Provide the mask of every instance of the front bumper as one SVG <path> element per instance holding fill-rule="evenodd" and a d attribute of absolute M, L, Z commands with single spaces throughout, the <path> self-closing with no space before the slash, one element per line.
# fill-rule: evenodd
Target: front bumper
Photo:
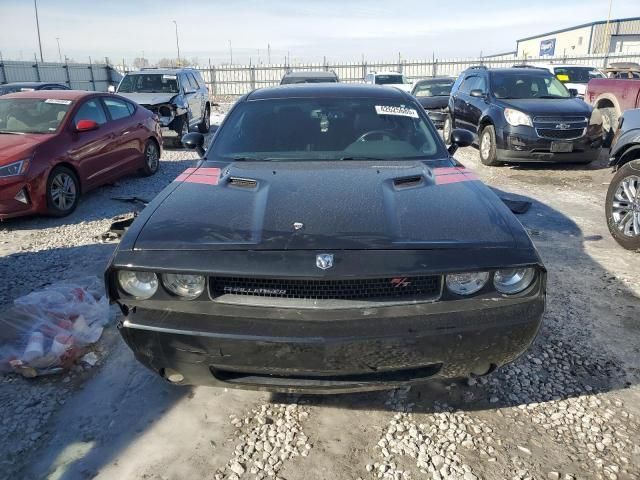
<path fill-rule="evenodd" d="M 602 133 L 601 128 L 589 127 L 585 134 L 575 139 L 553 139 L 540 137 L 532 127 L 520 126 L 516 127 L 506 126 L 496 135 L 497 145 L 497 157 L 499 161 L 508 162 L 562 162 L 589 163 L 598 159 L 602 145 Z M 573 152 L 559 153 L 551 152 L 552 142 L 565 142 L 573 144 Z"/>
<path fill-rule="evenodd" d="M 260 307 L 237 304 L 215 305 L 215 313 L 180 312 L 179 301 L 160 311 L 138 307 L 132 309 L 120 325 L 121 334 L 140 362 L 162 376 L 169 376 L 168 372 L 178 372 L 183 378 L 181 384 L 213 385 L 274 391 L 324 393 L 387 389 L 435 378 L 457 378 L 486 373 L 517 358 L 533 341 L 540 326 L 545 304 L 545 276 L 541 271 L 538 279 L 525 296 L 452 300 L 429 303 L 413 303 L 390 306 L 376 306 L 374 301 L 367 307 L 339 309 Z"/>
<path fill-rule="evenodd" d="M 16 177 L 12 178 L 0 179 L 0 220 L 3 220 L 20 216 L 28 215 L 36 212 L 36 207 L 32 200 L 32 192 L 29 184 L 25 181 L 24 177 Z M 20 201 L 16 198 L 20 192 L 23 192 L 23 197 L 27 202 Z"/>
<path fill-rule="evenodd" d="M 440 110 L 426 110 L 429 117 L 432 121 L 434 123 L 435 127 L 439 129 L 443 128 L 445 120 L 447 116 L 447 112 Z"/>

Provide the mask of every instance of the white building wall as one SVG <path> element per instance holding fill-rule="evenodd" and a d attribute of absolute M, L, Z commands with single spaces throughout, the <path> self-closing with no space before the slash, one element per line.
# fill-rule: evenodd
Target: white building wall
<path fill-rule="evenodd" d="M 539 57 L 541 42 L 555 39 L 555 47 L 554 56 L 573 55 L 581 55 L 589 53 L 589 44 L 592 26 L 587 26 L 558 33 L 536 37 L 531 39 L 518 42 L 517 49 L 517 54 L 518 58 L 531 57 Z"/>

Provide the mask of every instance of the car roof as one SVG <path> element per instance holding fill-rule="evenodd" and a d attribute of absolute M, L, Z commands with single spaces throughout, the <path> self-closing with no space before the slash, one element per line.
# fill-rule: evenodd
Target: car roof
<path fill-rule="evenodd" d="M 257 89 L 250 93 L 245 97 L 245 101 L 272 99 L 297 98 L 312 98 L 316 97 L 333 98 L 378 98 L 404 100 L 411 97 L 405 92 L 398 89 L 390 88 L 378 85 L 364 84 L 324 83 L 317 83 L 313 84 L 292 84 L 273 87 L 268 87 Z"/>
<path fill-rule="evenodd" d="M 397 71 L 374 71 L 370 73 L 372 73 L 376 75 L 402 75 L 402 73 Z"/>
<path fill-rule="evenodd" d="M 490 68 L 485 71 L 500 73 L 515 74 L 524 72 L 528 72 L 533 74 L 537 74 L 552 75 L 545 67 L 539 67 L 519 67 L 497 68 Z M 480 69 L 470 69 L 466 71 L 478 70 Z"/>
<path fill-rule="evenodd" d="M 285 77 L 302 78 L 312 77 L 317 78 L 334 78 L 337 76 L 335 72 L 331 71 L 296 71 L 294 72 L 288 72 L 284 75 Z"/>
<path fill-rule="evenodd" d="M 28 91 L 12 93 L 2 96 L 2 99 L 15 98 L 51 99 L 68 100 L 76 100 L 97 94 L 102 92 L 78 90 L 37 90 L 33 91 Z"/>
<path fill-rule="evenodd" d="M 196 71 L 196 69 L 190 68 L 147 68 L 136 71 L 127 72 L 128 75 L 154 74 L 163 74 L 174 75 L 178 73 L 187 71 L 191 72 Z"/>
<path fill-rule="evenodd" d="M 558 68 L 556 67 L 565 68 L 569 68 L 576 67 L 594 69 L 599 69 L 599 67 L 594 66 L 590 65 L 564 64 L 543 64 L 545 65 L 540 65 L 538 66 L 543 66 L 545 68 Z"/>
<path fill-rule="evenodd" d="M 61 82 L 10 82 L 12 83 L 0 84 L 0 87 L 35 87 L 47 85 L 59 85 L 66 86 Z"/>

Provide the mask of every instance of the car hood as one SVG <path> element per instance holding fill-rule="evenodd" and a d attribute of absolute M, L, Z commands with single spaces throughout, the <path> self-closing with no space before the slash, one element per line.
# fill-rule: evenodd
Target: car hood
<path fill-rule="evenodd" d="M 138 219 L 145 224 L 140 230 L 133 246 L 135 250 L 234 250 L 415 249 L 478 247 L 513 247 L 516 243 L 512 229 L 522 227 L 496 195 L 464 168 L 429 168 L 424 162 L 299 162 L 237 162 L 228 166 L 207 162 L 197 169 L 190 169 L 178 178 L 173 190 L 153 212 Z M 411 177 L 421 177 L 419 183 L 412 182 Z M 402 179 L 410 180 L 401 186 Z"/>
<path fill-rule="evenodd" d="M 565 99 L 501 99 L 496 101 L 496 104 L 503 107 L 513 108 L 524 112 L 532 116 L 543 115 L 551 115 L 555 116 L 562 115 L 579 115 L 590 116 L 592 108 L 581 99 L 573 98 Z"/>
<path fill-rule="evenodd" d="M 29 156 L 33 151 L 35 147 L 52 137 L 48 134 L 0 134 L 0 167 Z"/>
<path fill-rule="evenodd" d="M 153 105 L 165 103 L 169 103 L 174 97 L 178 95 L 177 93 L 122 93 L 118 92 L 118 94 L 128 99 L 141 105 Z"/>
<path fill-rule="evenodd" d="M 417 97 L 417 99 L 422 106 L 426 109 L 441 109 L 447 107 L 448 105 L 449 96 L 434 96 L 432 97 Z"/>

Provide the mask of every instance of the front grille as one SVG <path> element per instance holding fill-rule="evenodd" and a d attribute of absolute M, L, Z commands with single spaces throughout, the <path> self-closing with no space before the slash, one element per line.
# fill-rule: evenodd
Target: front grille
<path fill-rule="evenodd" d="M 575 139 L 581 137 L 584 133 L 584 128 L 577 128 L 562 130 L 540 128 L 536 130 L 537 134 L 541 137 L 553 139 L 562 139 L 566 140 L 571 139 Z"/>
<path fill-rule="evenodd" d="M 580 116 L 558 117 L 548 116 L 546 117 L 544 116 L 534 117 L 534 123 L 553 123 L 570 122 L 572 123 L 577 122 L 581 122 L 586 123 L 587 120 L 586 117 Z"/>
<path fill-rule="evenodd" d="M 209 282 L 211 293 L 213 297 L 225 294 L 266 297 L 323 300 L 335 300 L 382 299 L 387 298 L 392 299 L 418 297 L 437 297 L 440 293 L 441 276 L 427 276 L 405 277 L 398 276 L 382 278 L 365 279 L 319 280 L 272 279 L 237 277 L 211 277 Z"/>

